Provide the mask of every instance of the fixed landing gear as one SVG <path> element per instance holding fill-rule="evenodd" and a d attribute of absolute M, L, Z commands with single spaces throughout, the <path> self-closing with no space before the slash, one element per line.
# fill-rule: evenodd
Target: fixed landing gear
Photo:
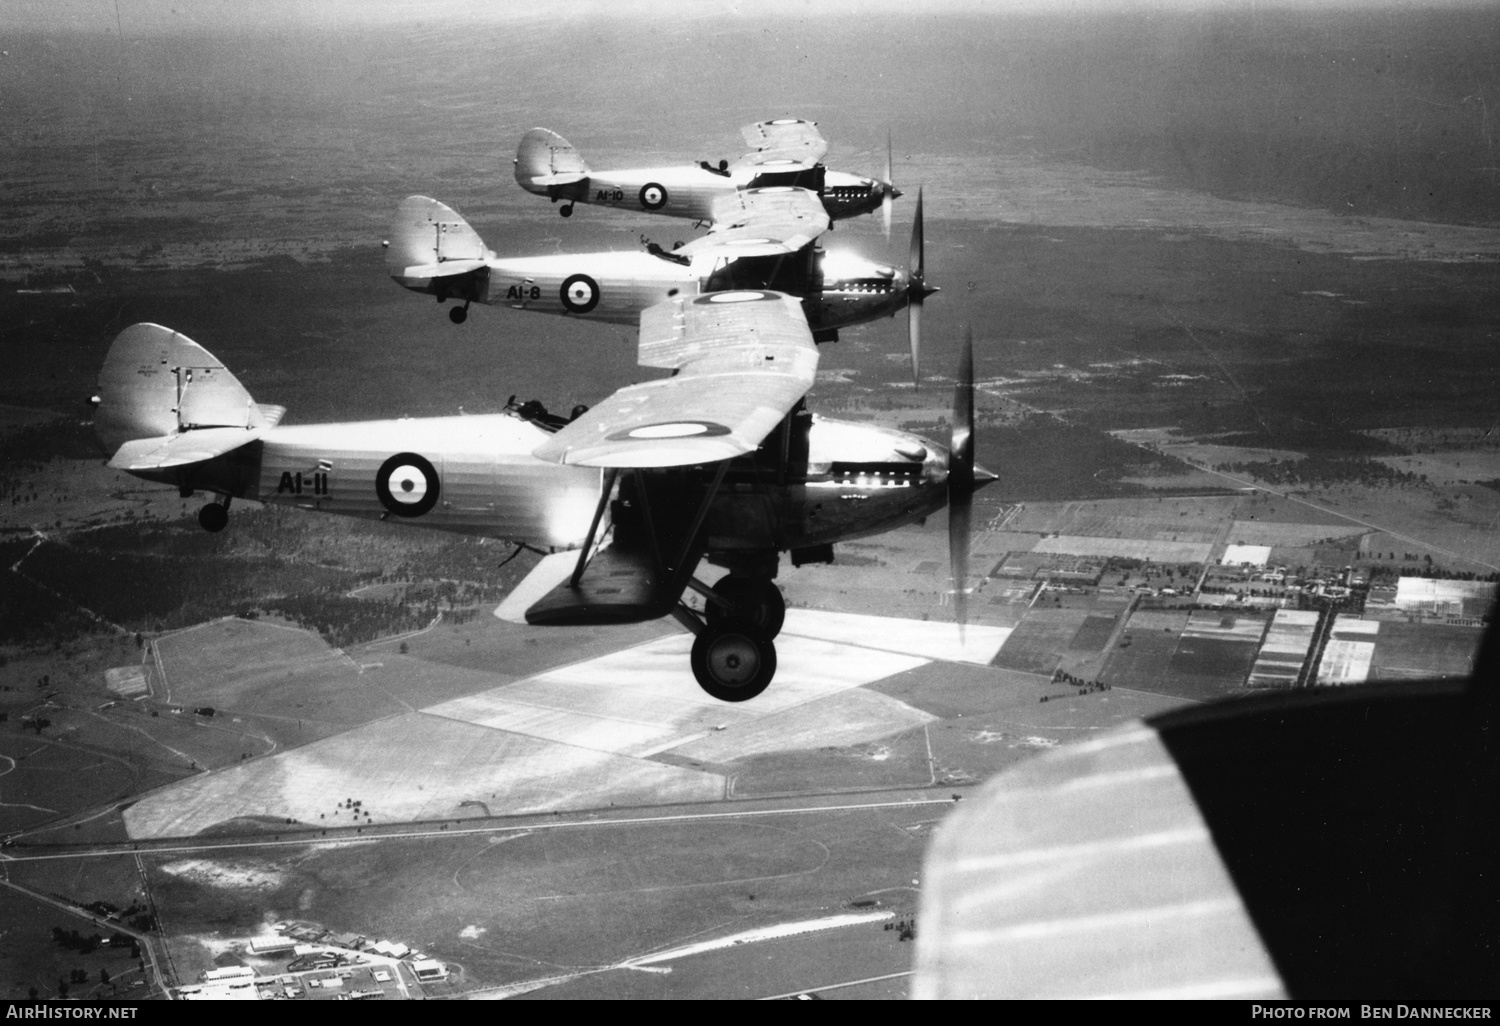
<path fill-rule="evenodd" d="M 697 634 L 691 651 L 690 662 L 695 677 L 701 687 L 714 698 L 728 702 L 742 702 L 755 697 L 764 691 L 774 676 L 777 663 L 775 648 L 770 638 L 753 629 L 736 625 L 716 626 L 710 624 Z"/>
<path fill-rule="evenodd" d="M 775 584 L 765 578 L 731 575 L 722 578 L 712 590 L 737 607 L 732 611 L 717 603 L 709 601 L 706 608 L 706 620 L 710 627 L 724 627 L 737 623 L 750 628 L 770 639 L 774 639 L 779 633 L 784 623 L 786 608 L 783 597 Z"/>
<path fill-rule="evenodd" d="M 760 695 L 770 683 L 778 666 L 774 640 L 785 620 L 785 603 L 779 590 L 768 578 L 730 574 L 710 589 L 698 584 L 693 587 L 709 599 L 701 620 L 684 610 L 683 616 L 696 634 L 689 661 L 696 680 L 708 694 L 721 701 L 742 702 Z"/>
<path fill-rule="evenodd" d="M 448 315 L 451 322 L 455 324 L 462 324 L 467 320 L 469 304 L 467 302 L 461 307 L 454 307 L 449 310 Z"/>
<path fill-rule="evenodd" d="M 560 216 L 567 218 L 571 217 L 573 213 L 573 203 L 569 203 L 562 206 L 559 210 Z"/>
<path fill-rule="evenodd" d="M 216 500 L 202 507 L 198 514 L 199 524 L 206 530 L 212 533 L 216 533 L 223 530 L 227 524 L 229 504 L 230 500 L 228 496 L 221 496 Z"/>

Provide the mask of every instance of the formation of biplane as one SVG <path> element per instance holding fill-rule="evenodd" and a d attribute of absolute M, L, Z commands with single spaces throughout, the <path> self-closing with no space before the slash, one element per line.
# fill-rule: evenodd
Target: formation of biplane
<path fill-rule="evenodd" d="M 386 248 L 389 273 L 406 288 L 456 302 L 449 316 L 461 324 L 473 302 L 639 325 L 639 365 L 673 373 L 623 388 L 570 418 L 551 416 L 527 403 L 500 414 L 282 426 L 283 408 L 257 403 L 224 365 L 191 339 L 156 324 L 135 324 L 116 337 L 101 372 L 94 425 L 115 466 L 141 478 L 215 496 L 198 514 L 204 529 L 223 530 L 234 497 L 494 537 L 550 552 L 496 611 L 502 617 L 546 625 L 625 623 L 673 616 L 694 635 L 691 669 L 705 691 L 726 702 L 752 699 L 772 681 L 785 604 L 774 581 L 783 551 L 797 564 L 832 561 L 834 543 L 881 533 L 948 507 L 956 605 L 961 619 L 971 494 L 994 476 L 974 466 L 972 343 L 964 342 L 951 437 L 942 445 L 904 432 L 819 416 L 804 408 L 824 343 L 842 328 L 908 308 L 913 375 L 918 371 L 921 302 L 936 290 L 926 283 L 920 193 L 906 269 L 825 253 L 817 242 L 832 220 L 882 209 L 887 223 L 898 192 L 886 177 L 865 178 L 824 168 L 825 142 L 813 122 L 783 118 L 744 129 L 753 151 L 735 162 L 595 173 L 563 138 L 542 128 L 524 135 L 514 173 L 522 188 L 564 204 L 589 203 L 691 218 L 709 226 L 705 235 L 673 249 L 498 258 L 454 209 L 419 195 L 401 202 Z M 704 560 L 730 572 L 710 587 L 697 574 Z M 704 598 L 701 614 L 683 600 L 689 589 Z"/>

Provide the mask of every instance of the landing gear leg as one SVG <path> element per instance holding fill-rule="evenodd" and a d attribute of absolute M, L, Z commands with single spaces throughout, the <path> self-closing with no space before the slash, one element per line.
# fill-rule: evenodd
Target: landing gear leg
<path fill-rule="evenodd" d="M 467 320 L 469 303 L 465 302 L 464 306 L 451 308 L 448 314 L 450 321 L 455 324 L 462 324 Z"/>
<path fill-rule="evenodd" d="M 231 500 L 229 495 L 220 495 L 216 500 L 202 507 L 198 514 L 199 524 L 206 530 L 213 533 L 221 532 L 227 524 L 229 504 Z"/>
<path fill-rule="evenodd" d="M 689 659 L 694 675 L 700 686 L 712 697 L 727 702 L 742 702 L 755 697 L 764 691 L 774 676 L 777 664 L 775 646 L 770 638 L 753 629 L 733 625 L 717 627 L 709 625 L 696 636 Z"/>
<path fill-rule="evenodd" d="M 784 623 L 786 608 L 783 597 L 774 583 L 764 578 L 732 574 L 721 579 L 712 590 L 734 606 L 733 611 L 710 599 L 706 608 L 706 619 L 711 628 L 739 624 L 772 639 L 778 635 Z"/>

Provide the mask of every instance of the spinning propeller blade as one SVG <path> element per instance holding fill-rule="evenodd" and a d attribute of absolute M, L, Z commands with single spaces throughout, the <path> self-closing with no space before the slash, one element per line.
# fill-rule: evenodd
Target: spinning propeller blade
<path fill-rule="evenodd" d="M 909 340 L 914 384 L 919 384 L 919 364 L 921 321 L 921 308 L 926 297 L 938 291 L 937 287 L 929 286 L 925 280 L 925 250 L 923 228 L 923 194 L 919 189 L 910 248 L 908 275 L 908 286 Z"/>
<path fill-rule="evenodd" d="M 894 200 L 899 193 L 893 186 L 892 175 L 892 154 L 891 135 L 888 129 L 888 143 L 884 177 L 882 182 L 883 190 L 881 207 L 884 238 L 889 243 Z"/>
<path fill-rule="evenodd" d="M 967 329 L 963 344 L 954 394 L 954 406 L 947 482 L 948 494 L 950 566 L 954 584 L 955 615 L 961 631 L 966 622 L 972 497 L 976 489 L 974 449 L 974 385 L 972 329 Z M 994 478 L 986 472 L 985 483 Z"/>

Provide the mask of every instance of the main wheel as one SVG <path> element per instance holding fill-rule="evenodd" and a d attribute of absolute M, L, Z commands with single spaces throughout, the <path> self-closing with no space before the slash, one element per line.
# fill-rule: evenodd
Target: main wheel
<path fill-rule="evenodd" d="M 219 532 L 227 525 L 228 517 L 228 510 L 222 505 L 218 503 L 211 503 L 202 507 L 198 514 L 200 525 L 209 532 Z"/>
<path fill-rule="evenodd" d="M 455 324 L 462 324 L 467 320 L 468 312 L 466 307 L 455 307 L 450 309 L 448 315 L 451 322 Z"/>
<path fill-rule="evenodd" d="M 699 634 L 693 644 L 690 662 L 696 680 L 707 693 L 721 701 L 740 702 L 756 697 L 766 689 L 774 675 L 777 663 L 774 644 L 770 639 L 753 631 L 734 627 L 715 627 L 710 625 Z"/>
<path fill-rule="evenodd" d="M 723 578 L 713 588 L 739 608 L 736 614 L 711 601 L 707 603 L 706 614 L 709 625 L 725 627 L 739 623 L 754 629 L 768 638 L 777 637 L 784 623 L 786 609 L 784 600 L 778 588 L 770 581 L 762 578 L 731 575 Z"/>
<path fill-rule="evenodd" d="M 560 208 L 559 212 L 562 217 L 567 218 L 571 217 L 573 213 L 573 208 L 572 204 L 569 204 Z"/>

